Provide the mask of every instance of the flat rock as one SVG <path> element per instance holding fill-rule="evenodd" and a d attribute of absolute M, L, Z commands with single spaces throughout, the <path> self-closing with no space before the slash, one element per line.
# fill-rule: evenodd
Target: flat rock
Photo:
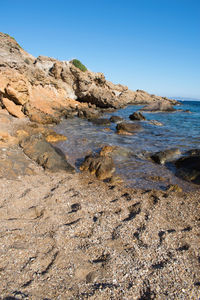
<path fill-rule="evenodd" d="M 36 162 L 44 168 L 49 170 L 54 171 L 64 170 L 68 172 L 74 172 L 74 167 L 73 167 L 69 164 L 65 158 L 65 155 L 63 154 L 46 141 L 42 135 L 38 134 L 39 135 L 33 135 L 22 141 L 20 144 L 23 149 L 24 153 L 30 158 Z"/>

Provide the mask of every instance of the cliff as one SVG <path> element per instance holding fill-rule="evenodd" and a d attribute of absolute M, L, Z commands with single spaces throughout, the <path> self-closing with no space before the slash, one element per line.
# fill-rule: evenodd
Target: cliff
<path fill-rule="evenodd" d="M 20 118 L 27 116 L 33 121 L 41 123 L 46 123 L 57 122 L 62 115 L 70 115 L 75 114 L 82 109 L 98 108 L 103 109 L 113 109 L 120 108 L 129 104 L 146 104 L 164 101 L 169 103 L 175 103 L 173 100 L 149 94 L 141 90 L 133 91 L 129 90 L 128 87 L 118 84 L 114 84 L 106 80 L 104 74 L 100 73 L 95 73 L 88 70 L 84 72 L 74 66 L 72 62 L 66 61 L 61 61 L 45 56 L 34 57 L 22 49 L 15 39 L 6 34 L 0 33 L 0 105 L 3 109 L 7 109 L 10 114 Z"/>

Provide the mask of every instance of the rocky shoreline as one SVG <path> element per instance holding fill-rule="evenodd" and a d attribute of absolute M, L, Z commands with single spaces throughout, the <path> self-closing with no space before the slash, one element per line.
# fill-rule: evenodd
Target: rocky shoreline
<path fill-rule="evenodd" d="M 0 183 L 1 191 L 0 208 L 1 236 L 0 259 L 0 299 L 113 299 L 135 299 L 139 300 L 152 299 L 198 299 L 200 294 L 199 217 L 199 207 L 200 191 L 196 190 L 191 193 L 185 193 L 178 187 L 172 186 L 166 191 L 131 189 L 126 187 L 118 176 L 114 174 L 115 168 L 111 154 L 119 150 L 108 145 L 102 148 L 99 154 L 87 156 L 81 167 L 82 173 L 76 173 L 73 166 L 68 163 L 67 158 L 56 146 L 55 142 L 68 138 L 52 130 L 52 125 L 60 121 L 62 117 L 70 117 L 77 116 L 99 124 L 115 121 L 118 134 L 133 134 L 142 128 L 137 122 L 144 119 L 141 113 L 129 116 L 132 121 L 127 123 L 114 117 L 109 120 L 102 118 L 102 113 L 131 104 L 148 104 L 149 109 L 170 110 L 175 101 L 149 94 L 143 91 L 132 92 L 126 87 L 107 82 L 103 74 L 79 70 L 70 62 L 62 62 L 46 57 L 35 58 L 23 50 L 14 39 L 5 34 L 0 33 L 0 153 Z M 177 166 L 186 177 L 192 175 L 193 180 L 199 180 L 198 166 L 199 153 L 192 152 L 177 160 Z M 168 153 L 155 153 L 151 158 L 157 163 L 164 163 L 177 152 Z"/>

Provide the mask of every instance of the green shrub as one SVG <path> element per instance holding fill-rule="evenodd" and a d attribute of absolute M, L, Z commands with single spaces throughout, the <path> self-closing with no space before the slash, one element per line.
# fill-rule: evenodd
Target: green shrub
<path fill-rule="evenodd" d="M 74 59 L 71 61 L 74 66 L 80 69 L 80 70 L 84 72 L 88 70 L 87 69 L 79 60 L 75 59 Z"/>

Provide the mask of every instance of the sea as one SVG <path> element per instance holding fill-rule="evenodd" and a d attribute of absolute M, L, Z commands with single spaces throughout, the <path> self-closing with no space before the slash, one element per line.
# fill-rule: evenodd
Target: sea
<path fill-rule="evenodd" d="M 157 165 L 147 158 L 155 152 L 178 148 L 182 154 L 187 151 L 193 149 L 200 149 L 200 101 L 193 101 L 191 99 L 180 101 L 180 105 L 174 106 L 178 111 L 171 113 L 158 112 L 156 113 L 142 112 L 148 121 L 139 121 L 144 130 L 130 136 L 116 134 L 116 123 L 113 123 L 109 126 L 96 125 L 83 119 L 78 118 L 66 119 L 54 128 L 56 132 L 67 136 L 67 140 L 63 142 L 59 142 L 57 145 L 66 155 L 70 163 L 75 166 L 78 172 L 80 166 L 83 161 L 85 156 L 92 152 L 97 152 L 105 145 L 119 146 L 121 150 L 114 158 L 116 169 L 116 174 L 119 175 L 127 186 L 146 190 L 151 189 L 165 190 L 171 184 L 177 184 L 183 188 L 183 190 L 188 191 L 199 188 L 199 186 L 184 181 L 176 176 L 174 167 L 172 163 L 168 163 L 165 165 Z M 138 105 L 130 105 L 125 108 L 117 110 L 114 112 L 105 114 L 103 118 L 109 118 L 113 115 L 119 116 L 130 123 L 129 115 L 143 107 Z M 154 120 L 162 123 L 162 126 L 153 125 L 148 122 Z"/>

